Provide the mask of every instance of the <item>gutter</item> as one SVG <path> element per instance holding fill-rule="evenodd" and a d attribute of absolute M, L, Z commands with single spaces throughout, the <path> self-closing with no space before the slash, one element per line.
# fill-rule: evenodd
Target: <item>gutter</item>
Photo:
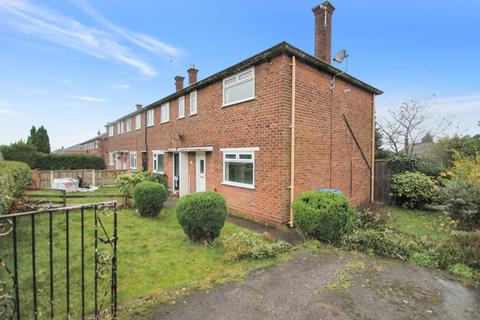
<path fill-rule="evenodd" d="M 292 99 L 291 104 L 291 126 L 290 124 L 291 132 L 291 151 L 290 157 L 291 161 L 290 172 L 290 211 L 289 226 L 292 227 L 294 226 L 293 208 L 293 204 L 295 195 L 295 115 L 296 107 L 295 103 L 296 97 L 296 59 L 295 55 L 292 55 L 292 60 L 291 64 L 292 68 L 292 80 L 291 86 L 292 90 L 291 95 Z"/>

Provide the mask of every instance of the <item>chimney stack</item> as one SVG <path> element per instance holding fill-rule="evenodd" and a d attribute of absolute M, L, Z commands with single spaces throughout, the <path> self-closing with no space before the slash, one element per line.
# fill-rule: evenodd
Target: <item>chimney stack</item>
<path fill-rule="evenodd" d="M 185 78 L 181 76 L 177 76 L 173 79 L 175 79 L 176 91 L 179 91 L 183 89 L 184 87 L 184 80 Z"/>
<path fill-rule="evenodd" d="M 136 104 L 136 109 L 137 111 L 141 109 L 142 109 L 143 105 L 142 107 L 142 104 Z"/>
<path fill-rule="evenodd" d="M 326 63 L 331 64 L 331 27 L 332 15 L 335 9 L 333 5 L 328 1 L 326 1 L 321 4 L 313 8 L 312 10 L 315 16 L 315 57 L 320 60 Z"/>
<path fill-rule="evenodd" d="M 196 67 L 193 65 L 188 69 L 189 81 L 189 85 L 191 85 L 196 82 L 197 82 L 197 76 L 198 70 L 194 68 Z"/>

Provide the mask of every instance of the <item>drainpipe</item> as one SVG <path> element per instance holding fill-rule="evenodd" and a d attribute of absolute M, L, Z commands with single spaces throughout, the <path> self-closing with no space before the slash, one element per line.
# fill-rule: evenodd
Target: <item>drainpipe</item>
<path fill-rule="evenodd" d="M 293 214 L 293 208 L 292 206 L 294 201 L 295 191 L 294 185 L 295 181 L 295 116 L 296 84 L 296 58 L 293 54 L 291 63 L 292 69 L 292 79 L 291 88 L 292 90 L 291 95 L 292 99 L 291 106 L 291 126 L 290 124 L 291 132 L 291 152 L 290 159 L 291 157 L 290 180 L 290 213 L 289 226 L 293 227 L 294 223 Z"/>
<path fill-rule="evenodd" d="M 372 138 L 371 140 L 372 142 L 371 146 L 372 150 L 371 167 L 371 198 L 370 200 L 372 204 L 374 201 L 374 190 L 375 162 L 375 140 L 376 126 L 375 101 L 375 94 L 373 94 L 372 97 Z"/>

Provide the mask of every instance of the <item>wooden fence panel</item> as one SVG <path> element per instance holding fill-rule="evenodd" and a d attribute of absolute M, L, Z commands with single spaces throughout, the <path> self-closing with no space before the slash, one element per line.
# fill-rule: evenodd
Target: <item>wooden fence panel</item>
<path fill-rule="evenodd" d="M 66 170 L 44 171 L 33 171 L 34 179 L 38 179 L 40 188 L 51 188 L 53 180 L 59 178 L 75 178 L 79 176 L 82 177 L 84 182 L 91 185 L 102 186 L 109 185 L 113 185 L 117 176 L 123 174 L 127 172 L 126 170 L 102 170 L 84 169 L 79 170 Z"/>
<path fill-rule="evenodd" d="M 374 184 L 374 201 L 382 203 L 389 203 L 391 200 L 391 196 L 390 181 L 393 175 L 392 171 L 387 165 L 386 160 L 375 160 Z"/>

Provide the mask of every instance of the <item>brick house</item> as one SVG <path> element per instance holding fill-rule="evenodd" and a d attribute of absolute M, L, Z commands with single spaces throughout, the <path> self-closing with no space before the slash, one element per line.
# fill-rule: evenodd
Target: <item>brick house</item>
<path fill-rule="evenodd" d="M 100 156 L 104 156 L 104 150 L 107 149 L 108 140 L 107 139 L 107 134 L 98 132 L 98 135 L 81 143 L 65 148 L 63 148 L 53 151 L 53 153 L 66 154 L 90 154 Z"/>
<path fill-rule="evenodd" d="M 315 56 L 311 55 L 283 42 L 202 80 L 197 80 L 197 70 L 193 65 L 188 71 L 188 85 L 184 87 L 184 77 L 175 77 L 176 92 L 146 106 L 138 105 L 135 111 L 107 124 L 107 146 L 104 150 L 107 168 L 136 170 L 143 168 L 168 175 L 169 189 L 181 196 L 194 191 L 216 191 L 226 197 L 230 210 L 279 226 L 291 220 L 290 204 L 301 192 L 321 187 L 339 188 L 357 207 L 371 202 L 373 190 L 372 182 L 374 138 L 374 99 L 381 91 L 331 66 L 331 20 L 334 7 L 327 1 L 313 9 L 315 20 Z"/>

